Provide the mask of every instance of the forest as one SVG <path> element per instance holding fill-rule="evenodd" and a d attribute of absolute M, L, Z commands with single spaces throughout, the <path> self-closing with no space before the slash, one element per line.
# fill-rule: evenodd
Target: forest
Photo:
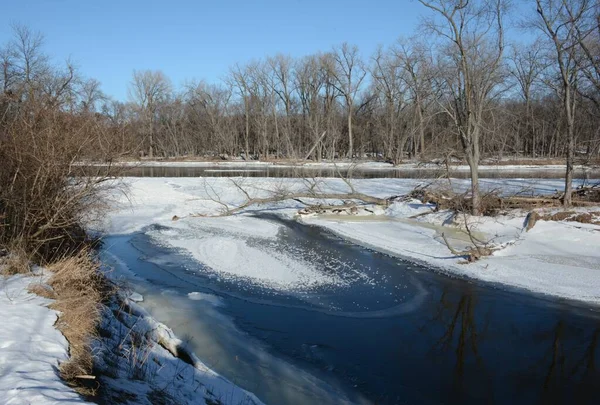
<path fill-rule="evenodd" d="M 466 1 L 419 0 L 424 16 L 412 37 L 399 39 L 392 46 L 378 48 L 373 55 L 363 55 L 355 45 L 345 43 L 299 58 L 281 53 L 231 66 L 217 83 L 193 78 L 176 87 L 161 70 L 133 70 L 127 101 L 115 100 L 103 93 L 99 81 L 84 76 L 71 61 L 58 65 L 44 51 L 44 35 L 24 26 L 14 25 L 14 37 L 0 48 L 1 65 L 0 126 L 6 128 L 43 111 L 71 129 L 78 127 L 77 135 L 68 139 L 78 144 L 78 160 L 111 161 L 132 158 L 182 158 L 263 160 L 286 159 L 372 159 L 398 164 L 408 159 L 423 161 L 464 161 L 471 167 L 474 192 L 477 196 L 477 169 L 481 158 L 496 159 L 546 158 L 567 162 L 567 184 L 571 180 L 573 165 L 594 163 L 600 153 L 600 3 L 596 0 L 530 0 L 528 15 L 517 15 L 515 5 L 505 0 Z M 517 37 L 530 38 L 526 44 L 513 41 Z"/>
<path fill-rule="evenodd" d="M 469 138 L 476 130 L 481 154 L 492 157 L 514 156 L 555 158 L 566 156 L 572 133 L 577 157 L 597 157 L 600 146 L 598 128 L 600 109 L 600 20 L 597 0 L 531 1 L 532 14 L 519 21 L 504 0 L 480 2 L 420 1 L 431 11 L 413 37 L 400 39 L 390 47 L 381 47 L 372 55 L 364 56 L 356 46 L 346 43 L 297 59 L 283 53 L 232 66 L 216 84 L 192 78 L 177 89 L 161 70 L 134 70 L 126 102 L 114 100 L 102 93 L 99 81 L 82 78 L 71 62 L 57 68 L 43 49 L 43 35 L 23 26 L 15 26 L 13 39 L 1 47 L 2 72 L 0 79 L 4 120 L 12 108 L 28 100 L 47 98 L 63 112 L 77 118 L 89 114 L 105 135 L 87 150 L 92 159 L 95 153 L 108 151 L 116 157 L 129 156 L 170 157 L 190 156 L 256 159 L 296 158 L 323 159 L 372 157 L 397 163 L 410 158 L 426 159 L 464 153 L 463 135 Z M 509 31 L 512 39 L 527 32 L 533 41 L 525 44 L 507 41 Z"/>

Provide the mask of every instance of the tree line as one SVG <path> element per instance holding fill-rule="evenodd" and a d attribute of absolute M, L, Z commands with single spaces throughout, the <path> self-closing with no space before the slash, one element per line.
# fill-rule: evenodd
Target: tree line
<path fill-rule="evenodd" d="M 305 159 L 370 158 L 399 163 L 406 159 L 424 160 L 457 158 L 466 161 L 472 169 L 473 196 L 478 196 L 478 164 L 482 157 L 501 158 L 505 156 L 567 158 L 567 184 L 576 160 L 588 163 L 600 154 L 600 0 L 527 0 L 531 14 L 517 19 L 507 0 L 418 0 L 425 16 L 413 37 L 401 39 L 389 47 L 379 47 L 373 55 L 363 56 L 355 45 L 346 43 L 300 58 L 279 54 L 231 67 L 216 84 L 192 79 L 177 89 L 161 70 L 134 70 L 125 102 L 111 99 L 102 93 L 99 81 L 82 78 L 71 63 L 57 69 L 43 51 L 43 36 L 24 27 L 15 27 L 15 38 L 0 49 L 3 115 L 43 95 L 56 108 L 75 117 L 87 117 L 102 135 L 87 143 L 82 150 L 89 159 L 104 157 L 194 157 L 260 159 Z M 509 42 L 506 33 L 526 33 L 534 39 L 527 44 Z"/>

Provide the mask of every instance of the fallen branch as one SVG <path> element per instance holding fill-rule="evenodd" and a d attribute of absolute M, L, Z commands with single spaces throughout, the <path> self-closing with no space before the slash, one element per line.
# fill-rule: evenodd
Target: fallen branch
<path fill-rule="evenodd" d="M 442 237 L 446 246 L 454 256 L 460 257 L 464 257 L 468 263 L 474 262 L 479 260 L 483 257 L 492 255 L 492 254 L 496 249 L 485 247 L 479 246 L 478 244 L 474 244 L 474 247 L 463 251 L 458 251 L 451 246 L 444 233 L 442 233 Z"/>
<path fill-rule="evenodd" d="M 234 207 L 230 207 L 223 203 L 226 208 L 219 214 L 214 215 L 208 214 L 191 214 L 192 217 L 215 217 L 230 216 L 254 205 L 261 205 L 289 200 L 294 200 L 306 205 L 308 204 L 300 200 L 309 198 L 323 200 L 357 200 L 366 203 L 388 207 L 389 203 L 389 199 L 385 198 L 379 198 L 356 192 L 352 193 L 324 193 L 300 192 L 299 193 L 281 194 L 264 198 L 248 198 L 245 202 L 238 206 Z"/>

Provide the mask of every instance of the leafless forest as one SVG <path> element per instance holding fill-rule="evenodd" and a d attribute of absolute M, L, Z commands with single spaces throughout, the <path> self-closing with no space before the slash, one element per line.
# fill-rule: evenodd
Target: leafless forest
<path fill-rule="evenodd" d="M 115 101 L 103 94 L 97 80 L 81 78 L 71 65 L 57 69 L 44 52 L 42 35 L 24 27 L 15 28 L 15 38 L 1 48 L 3 97 L 2 102 L 4 120 L 11 110 L 42 96 L 52 96 L 54 106 L 75 117 L 93 113 L 96 125 L 104 127 L 106 135 L 88 150 L 89 154 L 109 149 L 116 155 L 168 157 L 179 156 L 242 156 L 250 159 L 363 157 L 367 155 L 397 162 L 409 157 L 432 158 L 452 153 L 474 158 L 477 151 L 486 156 L 517 155 L 535 157 L 565 157 L 573 137 L 577 155 L 583 156 L 598 155 L 598 119 L 600 112 L 600 31 L 597 0 L 530 0 L 532 11 L 537 4 L 538 12 L 523 19 L 515 18 L 505 1 L 436 1 L 422 1 L 425 18 L 416 34 L 365 58 L 357 47 L 347 43 L 296 60 L 283 53 L 231 67 L 218 84 L 193 79 L 177 90 L 160 70 L 133 71 L 128 102 Z M 531 44 L 507 42 L 507 30 L 539 37 Z"/>
<path fill-rule="evenodd" d="M 423 18 L 413 37 L 401 39 L 391 46 L 379 48 L 373 55 L 363 55 L 356 46 L 346 43 L 297 59 L 283 53 L 230 67 L 216 84 L 193 79 L 176 88 L 161 70 L 135 70 L 128 88 L 128 102 L 117 101 L 102 93 L 100 82 L 85 77 L 69 62 L 60 66 L 43 50 L 44 35 L 24 26 L 14 26 L 14 38 L 0 47 L 1 73 L 0 123 L 2 130 L 26 121 L 50 115 L 73 132 L 72 142 L 79 136 L 78 157 L 97 160 L 146 157 L 195 157 L 225 159 L 304 159 L 369 158 L 399 163 L 406 159 L 428 160 L 450 157 L 461 159 L 472 167 L 474 192 L 477 196 L 477 168 L 481 158 L 536 157 L 568 159 L 567 181 L 573 164 L 597 160 L 600 150 L 600 2 L 596 0 L 528 0 L 530 15 L 519 16 L 507 0 L 419 0 Z M 527 44 L 511 41 L 518 36 L 531 39 Z"/>

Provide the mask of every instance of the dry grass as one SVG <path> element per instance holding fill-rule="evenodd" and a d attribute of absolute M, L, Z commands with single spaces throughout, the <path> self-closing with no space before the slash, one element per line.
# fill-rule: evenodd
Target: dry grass
<path fill-rule="evenodd" d="M 0 275 L 9 276 L 19 274 L 27 274 L 31 273 L 31 261 L 29 256 L 24 249 L 20 248 L 18 244 L 12 244 L 14 245 L 6 250 L 9 252 L 6 256 L 0 258 Z"/>
<path fill-rule="evenodd" d="M 57 299 L 56 294 L 52 288 L 52 287 L 47 284 L 43 283 L 33 283 L 28 286 L 28 290 L 29 292 L 45 298 L 52 299 Z"/>
<path fill-rule="evenodd" d="M 97 328 L 101 320 L 101 304 L 112 292 L 112 287 L 99 270 L 99 265 L 92 257 L 89 252 L 83 251 L 77 255 L 60 260 L 49 266 L 48 270 L 52 273 L 47 286 L 40 284 L 32 286 L 31 290 L 43 296 L 57 300 L 50 307 L 60 312 L 59 318 L 56 325 L 69 342 L 69 360 L 60 364 L 60 374 L 65 381 L 83 395 L 93 395 L 95 391 L 95 381 L 89 378 L 93 370 L 94 360 L 91 345 L 93 340 L 97 338 Z"/>
<path fill-rule="evenodd" d="M 528 215 L 527 226 L 527 231 L 534 227 L 538 220 L 551 221 L 558 221 L 577 222 L 587 224 L 600 225 L 600 212 L 596 211 L 587 212 L 565 211 L 560 211 L 558 212 L 545 214 L 533 211 Z"/>

